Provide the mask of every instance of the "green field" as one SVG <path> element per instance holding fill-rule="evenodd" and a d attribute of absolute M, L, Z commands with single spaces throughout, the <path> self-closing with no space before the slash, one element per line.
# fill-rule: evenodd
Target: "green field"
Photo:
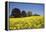
<path fill-rule="evenodd" d="M 44 20 L 43 16 L 30 16 L 32 17 L 28 17 L 16 18 L 10 18 L 9 22 L 10 20 L 10 24 L 9 27 L 10 25 L 9 29 L 12 30 L 16 29 L 14 30 L 19 29 L 35 29 L 44 28 Z"/>

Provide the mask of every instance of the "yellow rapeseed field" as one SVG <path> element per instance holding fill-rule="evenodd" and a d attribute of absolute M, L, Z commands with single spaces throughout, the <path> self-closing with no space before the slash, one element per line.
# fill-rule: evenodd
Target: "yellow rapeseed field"
<path fill-rule="evenodd" d="M 10 30 L 19 29 L 37 29 L 45 27 L 44 26 L 44 20 L 43 16 L 29 16 L 31 17 L 27 17 L 17 18 L 10 18 L 9 20 L 10 24 L 9 25 L 10 27 L 9 28 Z"/>

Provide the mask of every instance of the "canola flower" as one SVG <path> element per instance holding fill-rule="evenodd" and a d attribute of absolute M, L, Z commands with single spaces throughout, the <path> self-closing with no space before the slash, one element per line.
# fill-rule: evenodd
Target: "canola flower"
<path fill-rule="evenodd" d="M 10 18 L 9 22 L 10 20 L 10 25 L 9 29 L 13 30 L 16 29 L 29 29 L 27 28 L 35 29 L 33 28 L 37 29 L 40 28 L 44 28 L 44 20 L 43 16 L 32 16 L 30 17 L 19 18 Z"/>

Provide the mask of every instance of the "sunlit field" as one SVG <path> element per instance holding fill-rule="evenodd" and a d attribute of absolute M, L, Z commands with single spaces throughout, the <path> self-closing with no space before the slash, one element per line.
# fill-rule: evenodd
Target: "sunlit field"
<path fill-rule="evenodd" d="M 29 16 L 31 17 L 27 17 L 17 18 L 10 18 L 9 20 L 10 22 L 9 27 L 10 25 L 9 29 L 11 30 L 15 30 L 14 29 L 16 30 L 21 29 L 37 29 L 44 28 L 44 20 L 43 16 Z"/>

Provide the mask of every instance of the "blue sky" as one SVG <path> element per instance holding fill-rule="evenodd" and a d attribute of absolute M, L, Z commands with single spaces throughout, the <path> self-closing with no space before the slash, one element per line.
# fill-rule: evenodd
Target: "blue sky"
<path fill-rule="evenodd" d="M 32 13 L 33 14 L 38 13 L 36 14 L 43 15 L 44 9 L 44 4 L 30 4 L 32 3 L 28 4 L 18 3 L 13 2 L 15 3 L 12 2 L 10 3 L 9 4 L 9 16 L 11 14 L 12 10 L 12 9 L 17 8 L 19 8 L 21 11 L 25 10 L 26 12 L 31 11 Z"/>

